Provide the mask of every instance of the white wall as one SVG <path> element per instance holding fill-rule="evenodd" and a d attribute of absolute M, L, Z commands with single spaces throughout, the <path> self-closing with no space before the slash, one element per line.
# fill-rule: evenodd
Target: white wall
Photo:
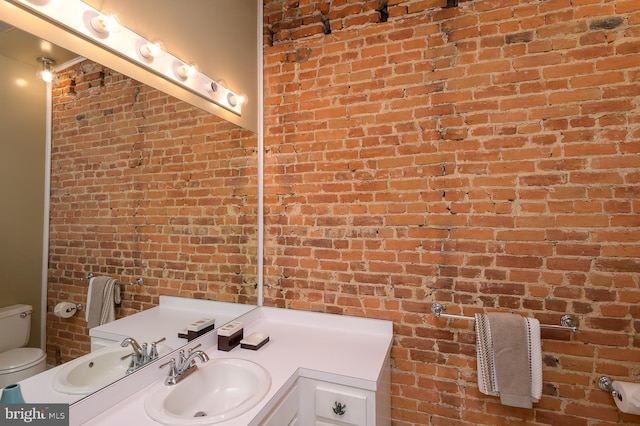
<path fill-rule="evenodd" d="M 41 280 L 42 260 L 44 193 L 46 85 L 35 76 L 38 70 L 0 55 L 0 256 L 0 307 L 18 303 L 26 303 L 34 306 L 30 346 L 40 347 Z"/>

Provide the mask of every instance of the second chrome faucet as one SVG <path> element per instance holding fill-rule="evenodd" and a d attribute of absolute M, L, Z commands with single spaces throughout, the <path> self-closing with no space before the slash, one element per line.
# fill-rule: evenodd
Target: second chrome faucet
<path fill-rule="evenodd" d="M 193 350 L 199 346 L 189 349 L 189 350 L 186 356 L 183 350 L 180 351 L 178 361 L 173 358 L 167 363 L 160 365 L 161 368 L 169 364 L 169 372 L 167 377 L 165 380 L 165 385 L 175 385 L 188 376 L 197 370 L 197 366 L 195 360 L 198 359 L 202 362 L 207 362 L 209 359 L 208 355 L 202 350 Z"/>
<path fill-rule="evenodd" d="M 131 346 L 133 353 L 125 356 L 121 359 L 131 357 L 131 361 L 126 373 L 129 374 L 135 371 L 139 368 L 159 357 L 156 344 L 165 340 L 165 337 L 155 342 L 152 342 L 150 352 L 147 348 L 147 343 L 139 344 L 134 338 L 128 337 L 121 342 L 121 347 Z"/>

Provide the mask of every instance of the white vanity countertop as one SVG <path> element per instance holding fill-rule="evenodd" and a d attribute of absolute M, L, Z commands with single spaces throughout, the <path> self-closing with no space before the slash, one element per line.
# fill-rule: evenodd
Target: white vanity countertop
<path fill-rule="evenodd" d="M 174 349 L 186 344 L 187 340 L 177 336 L 178 332 L 193 322 L 206 317 L 215 319 L 215 326 L 219 327 L 256 307 L 255 306 L 205 300 L 188 299 L 184 298 L 167 296 L 160 296 L 160 305 L 133 315 L 90 329 L 90 336 L 109 340 L 120 341 L 127 337 L 134 337 L 139 343 L 156 341 L 165 336 L 164 344 Z"/>
<path fill-rule="evenodd" d="M 267 395 L 258 405 L 239 417 L 217 424 L 225 426 L 245 426 L 256 423 L 298 377 L 302 376 L 375 391 L 377 382 L 383 369 L 393 339 L 392 322 L 386 321 L 265 307 L 260 307 L 239 318 L 245 325 L 244 332 L 245 337 L 254 332 L 264 333 L 270 336 L 269 342 L 257 351 L 243 349 L 239 346 L 228 352 L 218 351 L 215 346 L 206 351 L 210 358 L 241 358 L 251 360 L 263 366 L 271 374 L 271 387 Z M 96 426 L 108 426 L 117 424 L 157 425 L 144 411 L 144 399 L 155 382 L 85 423 Z"/>
<path fill-rule="evenodd" d="M 133 337 L 140 343 L 155 341 L 163 337 L 168 338 L 163 344 L 171 348 L 176 349 L 187 344 L 187 340 L 177 336 L 178 331 L 184 328 L 192 322 L 205 317 L 214 317 L 216 328 L 256 308 L 254 305 L 246 305 L 206 300 L 199 300 L 168 296 L 160 296 L 160 305 L 128 317 L 122 318 L 114 321 L 91 329 L 89 335 L 116 341 L 120 341 L 127 337 Z M 35 376 L 30 377 L 20 382 L 23 395 L 26 401 L 31 402 L 54 403 L 72 403 L 79 400 L 84 395 L 73 395 L 56 392 L 52 387 L 53 380 L 64 364 L 49 369 Z"/>

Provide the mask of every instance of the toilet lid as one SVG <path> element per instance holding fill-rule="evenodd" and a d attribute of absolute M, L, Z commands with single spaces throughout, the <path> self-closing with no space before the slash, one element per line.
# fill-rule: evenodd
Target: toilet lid
<path fill-rule="evenodd" d="M 42 362 L 46 355 L 40 348 L 17 348 L 4 352 L 0 353 L 0 374 L 6 374 L 27 368 Z"/>

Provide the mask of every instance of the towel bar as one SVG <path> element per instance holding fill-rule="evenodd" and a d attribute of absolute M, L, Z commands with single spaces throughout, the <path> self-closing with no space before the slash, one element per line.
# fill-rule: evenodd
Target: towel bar
<path fill-rule="evenodd" d="M 561 325 L 557 325 L 541 324 L 540 328 L 566 330 L 574 332 L 578 332 L 578 322 L 576 317 L 567 313 L 566 315 L 562 316 L 560 321 Z M 437 317 L 456 319 L 471 321 L 475 321 L 474 317 L 450 314 L 445 314 L 446 307 L 441 304 L 437 302 L 432 304 L 431 308 L 431 312 Z"/>
<path fill-rule="evenodd" d="M 118 280 L 117 279 L 116 284 L 123 285 L 141 286 L 145 283 L 142 277 L 138 277 L 135 282 L 128 283 L 122 282 Z M 89 273 L 86 278 L 82 278 L 82 280 L 90 280 L 90 279 L 95 277 L 94 273 Z"/>

